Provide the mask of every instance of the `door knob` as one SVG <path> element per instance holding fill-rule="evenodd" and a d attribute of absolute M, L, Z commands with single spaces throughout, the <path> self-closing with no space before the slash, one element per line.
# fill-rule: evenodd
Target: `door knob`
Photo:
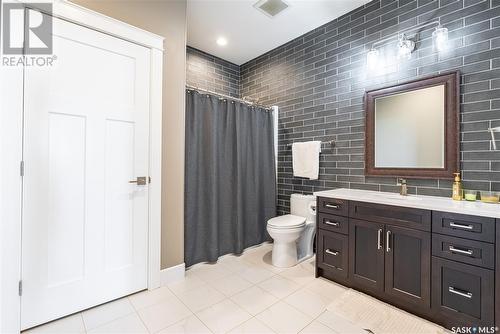
<path fill-rule="evenodd" d="M 130 183 L 134 183 L 138 185 L 146 185 L 147 183 L 147 177 L 143 176 L 144 177 L 137 177 L 136 180 L 132 180 L 128 182 Z"/>

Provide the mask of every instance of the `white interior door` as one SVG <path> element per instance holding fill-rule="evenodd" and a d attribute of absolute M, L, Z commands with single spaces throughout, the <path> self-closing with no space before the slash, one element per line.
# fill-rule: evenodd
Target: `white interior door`
<path fill-rule="evenodd" d="M 57 57 L 53 67 L 25 67 L 25 100 L 24 151 L 25 171 L 23 193 L 22 264 L 23 294 L 21 301 L 21 327 L 25 329 L 114 299 L 147 288 L 148 200 L 148 188 L 128 182 L 138 177 L 148 175 L 150 49 L 62 20 L 53 18 L 54 53 Z"/>

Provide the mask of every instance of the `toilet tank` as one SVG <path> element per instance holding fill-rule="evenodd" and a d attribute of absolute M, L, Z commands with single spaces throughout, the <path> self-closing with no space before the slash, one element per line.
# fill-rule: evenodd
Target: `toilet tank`
<path fill-rule="evenodd" d="M 291 214 L 294 215 L 304 217 L 306 218 L 306 221 L 315 221 L 315 216 L 316 216 L 315 212 L 316 202 L 315 196 L 311 195 L 293 194 L 292 193 L 290 201 Z"/>

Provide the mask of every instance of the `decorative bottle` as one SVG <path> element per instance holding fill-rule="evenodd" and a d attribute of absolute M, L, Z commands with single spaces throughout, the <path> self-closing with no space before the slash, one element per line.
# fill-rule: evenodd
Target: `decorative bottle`
<path fill-rule="evenodd" d="M 462 185 L 460 177 L 460 173 L 454 173 L 455 176 L 453 185 L 452 190 L 452 199 L 455 200 L 459 201 L 462 200 L 462 193 L 463 193 L 462 189 Z"/>

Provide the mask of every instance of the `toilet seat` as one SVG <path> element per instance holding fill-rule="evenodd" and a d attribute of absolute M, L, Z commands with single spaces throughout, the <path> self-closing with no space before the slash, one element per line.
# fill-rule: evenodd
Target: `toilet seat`
<path fill-rule="evenodd" d="M 306 224 L 306 218 L 290 214 L 286 215 L 280 216 L 268 220 L 268 228 L 277 229 L 294 229 L 304 227 Z"/>

